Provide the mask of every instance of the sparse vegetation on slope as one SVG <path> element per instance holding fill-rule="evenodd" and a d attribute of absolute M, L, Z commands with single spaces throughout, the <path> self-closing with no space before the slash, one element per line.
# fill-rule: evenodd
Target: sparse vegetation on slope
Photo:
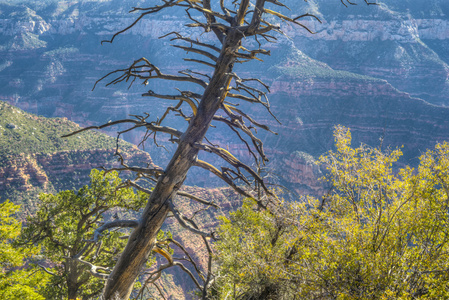
<path fill-rule="evenodd" d="M 54 192 L 64 189 L 78 188 L 86 183 L 91 169 L 106 166 L 110 166 L 117 161 L 113 155 L 116 148 L 116 139 L 101 133 L 92 131 L 83 133 L 75 137 L 62 138 L 61 136 L 79 129 L 78 125 L 64 118 L 55 118 L 49 119 L 44 117 L 32 115 L 4 102 L 0 102 L 0 202 L 9 199 L 17 204 L 24 204 L 23 210 L 25 214 L 32 207 L 37 200 L 37 195 L 42 192 Z M 150 156 L 136 147 L 120 140 L 120 148 L 123 155 L 133 160 L 133 164 L 137 164 L 141 161 L 151 161 Z"/>
<path fill-rule="evenodd" d="M 85 132 L 75 137 L 61 138 L 62 135 L 80 129 L 78 125 L 64 118 L 48 118 L 32 115 L 21 110 L 4 102 L 0 102 L 0 150 L 0 160 L 8 155 L 15 155 L 23 153 L 53 153 L 57 151 L 97 149 L 110 149 L 115 148 L 115 139 L 97 132 Z"/>

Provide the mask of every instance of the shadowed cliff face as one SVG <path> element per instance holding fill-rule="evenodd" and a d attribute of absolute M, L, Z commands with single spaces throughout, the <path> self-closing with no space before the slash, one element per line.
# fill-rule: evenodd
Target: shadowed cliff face
<path fill-rule="evenodd" d="M 372 146 L 397 147 L 404 145 L 403 151 L 406 159 L 415 159 L 420 153 L 420 149 L 433 147 L 435 143 L 449 139 L 447 130 L 448 126 L 449 109 L 444 107 L 432 106 L 420 99 L 410 97 L 407 93 L 400 93 L 384 83 L 351 82 L 336 82 L 331 86 L 326 84 L 326 91 L 331 92 L 332 96 L 322 97 L 309 91 L 310 85 L 319 86 L 323 84 L 320 79 L 316 79 L 304 88 L 304 82 L 292 83 L 290 78 L 282 77 L 275 83 L 274 88 L 278 88 L 288 92 L 281 93 L 275 98 L 281 103 L 295 102 L 288 111 L 283 111 L 285 123 L 284 134 L 278 138 L 277 143 L 285 144 L 285 148 L 290 148 L 292 143 L 299 142 L 301 150 L 318 155 L 331 148 L 333 143 L 332 128 L 328 124 L 340 124 L 351 128 L 354 136 L 353 141 L 355 145 L 363 142 Z M 388 103 L 382 103 L 383 99 L 381 92 L 385 92 L 388 97 Z M 351 90 L 352 96 L 348 97 L 348 89 Z"/>

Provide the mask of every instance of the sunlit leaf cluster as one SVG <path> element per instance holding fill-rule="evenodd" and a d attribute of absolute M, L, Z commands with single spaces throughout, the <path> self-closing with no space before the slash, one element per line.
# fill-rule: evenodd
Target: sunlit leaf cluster
<path fill-rule="evenodd" d="M 45 299 L 41 293 L 41 289 L 48 281 L 48 276 L 31 264 L 32 260 L 38 253 L 38 248 L 32 246 L 28 247 L 17 245 L 17 239 L 21 231 L 21 223 L 15 218 L 15 214 L 19 211 L 19 206 L 14 204 L 9 201 L 0 204 L 0 299 L 10 300 L 8 299 L 37 300 Z M 23 265 L 28 262 L 27 266 Z"/>
<path fill-rule="evenodd" d="M 240 210 L 223 219 L 220 229 L 221 240 L 217 243 L 220 275 L 215 286 L 216 297 L 220 299 L 365 299 L 445 299 L 449 297 L 449 225 L 449 144 L 443 143 L 421 155 L 419 166 L 415 169 L 407 167 L 395 170 L 395 164 L 401 155 L 401 150 L 383 152 L 379 149 L 363 145 L 357 148 L 351 147 L 351 136 L 349 130 L 338 126 L 335 131 L 336 149 L 319 159 L 328 169 L 327 179 L 333 187 L 329 194 L 320 199 L 308 197 L 294 203 L 287 203 L 262 211 L 257 211 L 249 199 Z"/>

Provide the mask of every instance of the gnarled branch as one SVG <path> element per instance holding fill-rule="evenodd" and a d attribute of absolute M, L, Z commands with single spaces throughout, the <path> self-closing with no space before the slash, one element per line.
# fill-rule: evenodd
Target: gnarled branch
<path fill-rule="evenodd" d="M 252 195 L 235 184 L 233 180 L 224 172 L 219 171 L 217 168 L 210 164 L 206 162 L 201 160 L 196 160 L 193 165 L 204 169 L 212 173 L 224 181 L 230 186 L 237 192 L 243 196 L 252 198 Z"/>
<path fill-rule="evenodd" d="M 170 127 L 155 125 L 154 124 L 138 120 L 130 119 L 123 119 L 117 121 L 109 122 L 105 124 L 98 126 L 92 126 L 86 127 L 81 129 L 62 136 L 63 137 L 69 137 L 88 130 L 97 129 L 101 129 L 105 128 L 119 124 L 126 123 L 131 123 L 135 125 L 131 129 L 139 128 L 140 127 L 144 127 L 154 132 L 161 132 L 169 134 L 173 136 L 179 137 L 184 133 L 182 132 Z"/>
<path fill-rule="evenodd" d="M 185 197 L 193 200 L 200 203 L 205 205 L 214 207 L 215 208 L 219 208 L 219 206 L 211 201 L 207 201 L 196 196 L 182 191 L 178 191 L 177 194 L 179 196 Z"/>
<path fill-rule="evenodd" d="M 186 220 L 188 220 L 188 218 L 184 216 L 181 212 L 178 211 L 171 200 L 169 200 L 168 204 L 172 213 L 181 226 L 185 228 L 195 234 L 205 237 L 213 237 L 213 233 L 211 232 L 205 232 L 195 228 L 186 223 Z"/>
<path fill-rule="evenodd" d="M 134 63 L 129 67 L 124 69 L 120 69 L 110 72 L 95 82 L 93 90 L 99 82 L 108 77 L 114 74 L 120 74 L 119 76 L 113 79 L 113 80 L 106 84 L 106 86 L 113 85 L 124 81 L 127 82 L 131 79 L 130 87 L 136 79 L 144 80 L 143 81 L 144 84 L 148 83 L 148 80 L 153 79 L 160 79 L 172 81 L 186 82 L 190 82 L 199 85 L 204 88 L 207 88 L 207 83 L 201 79 L 191 76 L 181 76 L 166 74 L 162 73 L 158 67 L 151 63 L 145 58 L 141 58 L 133 62 Z"/>

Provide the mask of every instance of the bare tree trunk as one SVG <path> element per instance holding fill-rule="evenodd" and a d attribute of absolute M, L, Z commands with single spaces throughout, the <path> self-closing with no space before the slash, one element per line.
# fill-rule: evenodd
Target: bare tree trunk
<path fill-rule="evenodd" d="M 209 127 L 215 113 L 219 108 L 226 95 L 228 86 L 231 80 L 231 74 L 235 58 L 233 54 L 239 46 L 241 37 L 239 34 L 229 35 L 224 43 L 213 75 L 209 84 L 204 93 L 198 108 L 198 112 L 190 123 L 188 128 L 181 138 L 177 149 L 165 171 L 165 175 L 160 177 L 150 197 L 143 214 L 138 227 L 132 232 L 127 245 L 108 280 L 103 293 L 103 300 L 121 299 L 128 299 L 131 293 L 133 285 L 140 271 L 151 253 L 157 235 L 169 211 L 168 201 L 172 200 L 183 183 L 189 169 L 197 159 L 199 148 L 192 146 L 202 141 Z"/>
<path fill-rule="evenodd" d="M 135 182 L 128 182 L 130 186 L 151 194 L 141 218 L 129 238 L 128 243 L 108 279 L 102 296 L 103 300 L 128 299 L 130 295 L 135 281 L 147 260 L 156 242 L 157 235 L 170 210 L 181 225 L 196 234 L 201 235 L 209 253 L 208 269 L 206 278 L 197 270 L 199 275 L 203 280 L 203 286 L 199 284 L 191 273 L 189 274 L 203 294 L 203 298 L 207 298 L 208 289 L 212 281 L 212 251 L 206 237 L 213 237 L 212 233 L 202 232 L 194 221 L 182 215 L 172 202 L 184 182 L 188 171 L 193 165 L 201 167 L 215 174 L 238 192 L 246 197 L 252 197 L 252 194 L 239 187 L 237 183 L 242 182 L 259 195 L 258 204 L 263 207 L 270 202 L 271 193 L 260 174 L 218 145 L 202 143 L 212 121 L 221 122 L 230 128 L 246 146 L 258 166 L 269 160 L 264 153 L 262 141 L 255 136 L 256 127 L 272 132 L 268 126 L 260 123 L 237 107 L 238 103 L 225 102 L 226 96 L 247 103 L 263 105 L 271 115 L 270 105 L 266 93 L 270 91 L 268 86 L 258 78 L 241 78 L 232 71 L 235 62 L 241 63 L 255 59 L 260 60 L 256 55 L 270 55 L 270 51 L 261 48 L 260 39 L 274 43 L 278 40 L 270 33 L 275 32 L 282 33 L 279 25 L 271 24 L 264 16 L 268 16 L 297 25 L 312 32 L 298 20 L 307 17 L 311 17 L 319 21 L 317 17 L 308 13 L 295 17 L 290 17 L 264 7 L 266 3 L 281 8 L 286 6 L 277 0 L 253 0 L 240 0 L 229 3 L 218 1 L 164 0 L 162 4 L 144 8 L 135 8 L 131 11 L 138 11 L 142 14 L 128 27 L 116 33 L 108 42 L 112 42 L 116 36 L 130 29 L 145 16 L 169 8 L 176 7 L 185 9 L 187 18 L 191 23 L 184 25 L 198 28 L 204 33 L 212 31 L 222 45 L 221 49 L 213 45 L 184 36 L 177 32 L 169 33 L 162 37 L 170 36 L 172 41 L 182 41 L 190 46 L 173 45 L 173 46 L 203 57 L 209 61 L 195 59 L 184 59 L 214 68 L 212 76 L 207 73 L 189 70 L 178 71 L 178 75 L 166 74 L 162 72 L 146 58 L 137 59 L 130 67 L 113 71 L 103 77 L 99 81 L 111 75 L 117 76 L 106 85 L 127 82 L 133 84 L 136 79 L 145 84 L 150 80 L 157 79 L 193 83 L 205 89 L 202 94 L 178 90 L 179 94 L 172 95 L 160 94 L 150 90 L 142 96 L 179 101 L 177 105 L 168 107 L 164 115 L 156 122 L 146 122 L 148 115 L 116 121 L 99 126 L 91 126 L 73 133 L 68 136 L 90 129 L 99 129 L 118 124 L 129 123 L 135 126 L 123 132 L 138 128 L 146 128 L 149 133 L 154 134 L 155 143 L 157 133 L 169 134 L 178 143 L 178 147 L 164 172 L 157 168 L 128 167 L 120 155 L 122 167 L 116 170 L 129 170 L 157 182 L 153 191 L 149 191 Z M 190 124 L 184 133 L 173 128 L 160 125 L 170 110 L 175 112 Z M 221 171 L 211 164 L 197 159 L 200 150 L 214 154 L 227 164 Z M 257 48 L 249 50 L 242 46 L 242 37 L 247 41 L 251 37 Z M 180 108 L 183 103 L 188 103 L 194 117 L 185 115 Z M 262 90 L 247 84 L 251 82 L 263 86 Z M 188 271 L 179 261 L 170 265 L 177 265 Z M 214 115 L 219 109 L 223 110 L 223 115 Z M 199 13 L 203 16 L 196 18 L 192 11 Z M 201 200 L 201 204 L 212 205 L 206 201 Z M 261 192 L 267 196 L 262 201 Z M 162 269 L 155 272 L 160 276 Z M 197 201 L 197 197 L 189 197 Z M 197 100 L 201 99 L 197 107 Z"/>

